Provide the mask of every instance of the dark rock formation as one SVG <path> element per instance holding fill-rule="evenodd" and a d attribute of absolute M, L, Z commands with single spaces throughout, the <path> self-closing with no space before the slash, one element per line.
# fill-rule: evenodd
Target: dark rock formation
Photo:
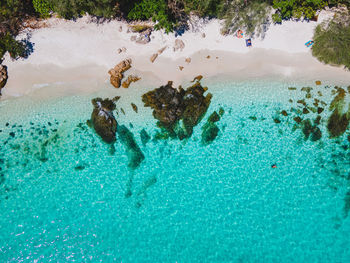
<path fill-rule="evenodd" d="M 8 67 L 4 65 L 0 65 L 0 96 L 1 94 L 1 89 L 6 85 L 8 77 L 7 68 Z"/>
<path fill-rule="evenodd" d="M 118 137 L 124 146 L 126 150 L 129 162 L 128 165 L 129 168 L 134 169 L 138 168 L 141 163 L 144 159 L 144 155 L 139 147 L 136 142 L 132 132 L 124 125 L 119 125 L 117 129 Z"/>
<path fill-rule="evenodd" d="M 112 69 L 111 68 L 108 72 L 110 75 L 110 81 L 112 85 L 116 88 L 119 88 L 121 85 L 121 80 L 122 80 L 124 75 L 122 74 L 126 71 L 131 68 L 131 63 L 132 63 L 131 59 L 127 59 L 123 61 L 122 61 L 118 64 Z"/>
<path fill-rule="evenodd" d="M 108 99 L 95 98 L 91 101 L 94 106 L 93 111 L 91 115 L 91 120 L 88 121 L 88 125 L 94 128 L 97 134 L 107 143 L 113 143 L 116 139 L 115 135 L 117 128 L 117 122 L 113 114 L 113 110 L 115 110 L 116 106 L 112 100 Z"/>
<path fill-rule="evenodd" d="M 141 97 L 145 107 L 151 107 L 153 110 L 153 116 L 159 121 L 158 126 L 164 129 L 169 133 L 170 137 L 177 137 L 181 139 L 187 138 L 191 136 L 193 131 L 193 127 L 198 124 L 206 112 L 210 104 L 212 96 L 209 92 L 205 97 L 204 94 L 207 90 L 207 87 L 202 87 L 200 83 L 198 82 L 186 90 L 182 89 L 181 87 L 177 90 L 172 87 L 172 82 L 168 82 L 168 84 L 147 93 Z"/>

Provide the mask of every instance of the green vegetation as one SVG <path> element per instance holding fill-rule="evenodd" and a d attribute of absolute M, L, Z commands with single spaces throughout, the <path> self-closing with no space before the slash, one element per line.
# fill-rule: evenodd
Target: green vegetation
<path fill-rule="evenodd" d="M 322 0 L 273 0 L 273 6 L 276 10 L 276 12 L 273 16 L 273 20 L 280 23 L 282 20 L 294 18 L 299 19 L 303 18 L 310 20 L 316 16 L 316 12 L 321 9 L 325 7 L 328 3 Z"/>
<path fill-rule="evenodd" d="M 334 19 L 329 22 L 325 22 L 322 24 L 316 27 L 314 35 L 314 44 L 312 48 L 312 54 L 318 59 L 323 62 L 328 64 L 339 65 L 343 65 L 350 70 L 350 17 L 349 13 L 339 13 Z"/>
<path fill-rule="evenodd" d="M 240 1 L 236 1 L 233 5 L 233 3 L 225 8 L 225 12 L 222 16 L 225 20 L 225 24 L 223 29 L 223 33 L 235 33 L 239 29 L 243 30 L 247 36 L 260 35 L 266 30 L 267 25 L 269 22 L 269 14 L 272 10 L 271 6 L 267 3 L 262 1 L 252 1 L 248 6 Z"/>
<path fill-rule="evenodd" d="M 128 17 L 129 19 L 140 20 L 146 19 L 146 20 L 151 18 L 154 23 L 155 21 L 155 29 L 159 29 L 164 28 L 167 33 L 173 31 L 174 25 L 174 21 L 171 17 L 170 13 L 168 9 L 167 2 L 164 0 L 144 0 L 140 3 L 135 5 L 135 7 L 129 12 Z"/>
<path fill-rule="evenodd" d="M 12 59 L 17 59 L 20 57 L 26 57 L 28 53 L 28 50 L 25 43 L 22 41 L 16 41 L 14 37 L 9 34 L 11 33 L 6 33 L 5 35 L 0 38 L 0 58 L 2 58 L 6 51 L 8 51 Z"/>
<path fill-rule="evenodd" d="M 91 0 L 43 0 L 48 3 L 52 8 L 52 10 L 62 17 L 68 19 L 76 18 L 87 13 L 94 16 L 109 18 L 113 17 L 117 12 L 117 0 L 97 0 L 99 1 Z"/>
<path fill-rule="evenodd" d="M 51 2 L 50 4 L 49 0 L 33 0 L 33 6 L 36 12 L 40 14 L 43 17 L 49 17 L 50 13 L 50 12 L 52 9 Z"/>

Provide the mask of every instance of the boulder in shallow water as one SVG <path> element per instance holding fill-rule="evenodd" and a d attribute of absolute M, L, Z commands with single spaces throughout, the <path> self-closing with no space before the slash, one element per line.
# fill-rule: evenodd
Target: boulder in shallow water
<path fill-rule="evenodd" d="M 1 96 L 1 92 L 2 88 L 6 85 L 8 77 L 7 66 L 3 65 L 0 65 L 0 94 Z"/>
<path fill-rule="evenodd" d="M 115 110 L 116 106 L 112 100 L 108 99 L 95 98 L 91 101 L 94 107 L 91 118 L 88 123 L 91 127 L 95 129 L 96 133 L 107 143 L 114 143 L 116 139 L 117 122 L 113 114 L 113 110 Z"/>
<path fill-rule="evenodd" d="M 151 107 L 153 110 L 153 115 L 158 121 L 158 127 L 166 129 L 171 137 L 177 137 L 180 139 L 188 138 L 192 135 L 193 127 L 198 124 L 206 112 L 210 104 L 212 96 L 209 92 L 205 97 L 204 94 L 208 89 L 200 85 L 199 81 L 192 86 L 185 90 L 180 87 L 177 89 L 172 88 L 172 82 L 168 82 L 168 84 L 166 85 L 146 93 L 141 97 L 145 107 Z"/>

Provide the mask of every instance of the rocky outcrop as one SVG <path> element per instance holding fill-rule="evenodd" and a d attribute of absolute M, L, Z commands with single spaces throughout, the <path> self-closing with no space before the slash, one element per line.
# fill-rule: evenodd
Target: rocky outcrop
<path fill-rule="evenodd" d="M 165 135 L 160 137 L 170 137 L 182 139 L 190 137 L 193 131 L 193 127 L 198 124 L 206 112 L 210 104 L 212 96 L 209 92 L 205 97 L 204 94 L 207 90 L 207 87 L 202 87 L 200 83 L 198 82 L 185 90 L 180 87 L 176 90 L 172 86 L 171 80 L 167 85 L 161 87 L 147 93 L 141 97 L 145 107 L 151 107 L 153 110 L 153 116 L 159 121 L 158 126 L 164 130 L 169 136 Z"/>
<path fill-rule="evenodd" d="M 174 51 L 182 51 L 184 49 L 185 45 L 183 41 L 179 39 L 176 39 L 175 42 L 175 44 L 173 48 Z"/>
<path fill-rule="evenodd" d="M 123 73 L 129 69 L 131 68 L 131 63 L 132 63 L 131 59 L 127 59 L 122 61 L 114 67 L 115 68 L 109 70 L 108 72 L 110 75 L 110 81 L 112 85 L 116 88 L 119 88 L 121 85 L 121 80 L 122 80 L 124 76 Z"/>
<path fill-rule="evenodd" d="M 114 143 L 116 139 L 117 122 L 113 114 L 113 110 L 115 110 L 116 106 L 114 100 L 98 98 L 91 100 L 94 107 L 93 111 L 91 115 L 91 119 L 87 122 L 89 126 L 93 128 L 100 137 L 107 143 Z M 117 101 L 117 96 L 116 99 Z"/>
<path fill-rule="evenodd" d="M 133 75 L 129 75 L 127 79 L 122 83 L 122 87 L 124 88 L 128 88 L 132 82 L 136 82 L 142 78 Z"/>
<path fill-rule="evenodd" d="M 7 68 L 8 67 L 4 65 L 0 65 L 0 96 L 1 94 L 1 89 L 6 85 L 8 77 Z"/>

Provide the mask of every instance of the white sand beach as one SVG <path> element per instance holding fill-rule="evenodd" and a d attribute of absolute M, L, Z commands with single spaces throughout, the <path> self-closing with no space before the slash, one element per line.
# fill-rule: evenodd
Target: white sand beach
<path fill-rule="evenodd" d="M 181 36 L 175 37 L 174 33 L 166 35 L 161 31 L 154 31 L 151 36 L 151 41 L 146 44 L 137 44 L 129 39 L 137 33 L 127 32 L 128 26 L 126 22 L 118 21 L 95 23 L 90 17 L 86 16 L 75 21 L 68 21 L 54 17 L 44 22 L 48 26 L 22 33 L 22 38 L 26 34 L 31 34 L 30 40 L 34 45 L 34 51 L 28 58 L 12 61 L 6 53 L 4 64 L 8 66 L 9 79 L 3 93 L 2 100 L 20 96 L 40 93 L 49 96 L 77 94 L 95 92 L 102 88 L 115 89 L 109 82 L 108 70 L 127 57 L 132 59 L 132 69 L 126 72 L 126 76 L 130 74 L 135 74 L 139 76 L 142 83 L 151 83 L 155 88 L 171 80 L 177 85 L 190 81 L 195 76 L 201 74 L 206 78 L 220 75 L 237 80 L 245 80 L 261 78 L 276 78 L 300 80 L 312 84 L 317 80 L 343 85 L 350 83 L 350 72 L 342 68 L 322 64 L 313 57 L 310 50 L 304 43 L 312 39 L 314 28 L 325 19 L 329 18 L 330 14 L 324 11 L 320 14 L 318 22 L 301 22 L 287 21 L 280 25 L 271 24 L 263 38 L 252 38 L 252 47 L 246 47 L 245 38 L 240 39 L 233 35 L 225 36 L 220 34 L 220 20 L 199 21 Z M 182 50 L 173 51 L 176 38 L 182 40 L 185 45 Z M 149 58 L 162 47 L 167 47 L 152 64 Z M 118 53 L 118 48 L 126 48 L 125 52 Z M 129 89 L 139 85 L 139 83 L 132 83 Z M 185 58 L 191 58 L 191 63 L 186 62 Z"/>

